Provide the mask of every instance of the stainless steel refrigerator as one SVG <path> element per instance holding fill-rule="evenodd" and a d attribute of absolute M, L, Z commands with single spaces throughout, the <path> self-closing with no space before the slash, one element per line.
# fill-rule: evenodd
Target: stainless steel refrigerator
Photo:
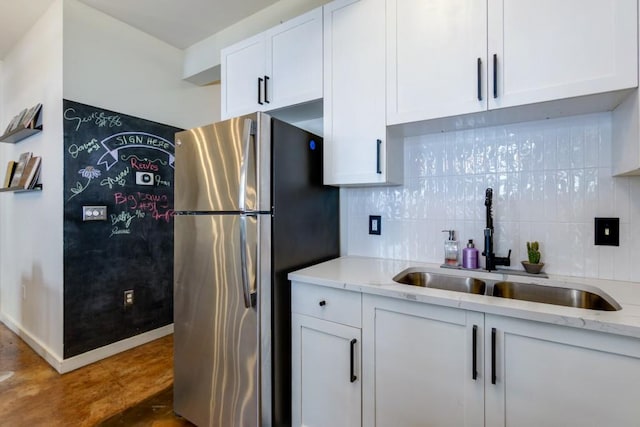
<path fill-rule="evenodd" d="M 339 206 L 338 189 L 322 185 L 322 138 L 261 113 L 257 113 L 182 132 L 176 134 L 175 154 L 174 363 L 174 411 L 197 425 L 223 427 L 289 425 L 291 413 L 290 342 L 290 286 L 286 275 L 292 270 L 336 257 L 339 253 Z"/>

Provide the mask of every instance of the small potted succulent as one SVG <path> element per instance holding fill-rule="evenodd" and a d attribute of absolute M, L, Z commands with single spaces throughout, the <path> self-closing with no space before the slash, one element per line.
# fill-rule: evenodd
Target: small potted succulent
<path fill-rule="evenodd" d="M 528 261 L 523 261 L 521 262 L 524 268 L 528 273 L 532 274 L 536 274 L 540 273 L 544 265 L 545 264 L 540 262 L 541 256 L 539 249 L 539 243 L 536 241 L 532 242 L 526 242 L 528 257 Z"/>

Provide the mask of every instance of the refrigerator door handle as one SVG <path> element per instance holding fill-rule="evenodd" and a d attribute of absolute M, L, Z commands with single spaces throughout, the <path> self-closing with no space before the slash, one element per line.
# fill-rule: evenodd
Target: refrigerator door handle
<path fill-rule="evenodd" d="M 252 129 L 253 121 L 248 118 L 244 120 L 243 129 L 243 134 L 242 136 L 244 144 L 242 156 L 240 175 L 239 196 L 239 207 L 240 211 L 246 211 L 246 206 L 247 182 L 248 178 L 249 167 L 251 152 L 250 154 L 252 134 Z"/>
<path fill-rule="evenodd" d="M 249 308 L 254 307 L 257 299 L 255 293 L 252 294 L 251 290 L 250 277 L 248 269 L 248 262 L 249 260 L 247 250 L 247 215 L 241 213 L 240 218 L 240 249 L 242 285 L 245 308 Z"/>

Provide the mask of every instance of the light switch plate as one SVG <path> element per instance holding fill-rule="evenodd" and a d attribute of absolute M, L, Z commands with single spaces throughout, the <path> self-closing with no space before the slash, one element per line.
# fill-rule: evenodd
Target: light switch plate
<path fill-rule="evenodd" d="M 594 232 L 595 236 L 595 245 L 619 246 L 619 218 L 595 218 L 595 228 Z"/>
<path fill-rule="evenodd" d="M 107 206 L 83 206 L 82 209 L 83 217 L 83 221 L 103 221 L 107 220 Z"/>

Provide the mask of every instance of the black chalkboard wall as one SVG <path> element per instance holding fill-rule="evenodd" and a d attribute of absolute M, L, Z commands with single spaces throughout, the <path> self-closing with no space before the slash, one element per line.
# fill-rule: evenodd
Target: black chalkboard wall
<path fill-rule="evenodd" d="M 174 134 L 180 129 L 71 101 L 63 100 L 64 142 L 64 358 L 70 357 L 172 323 L 173 309 L 173 199 Z M 83 221 L 83 206 L 106 206 L 107 220 Z M 134 305 L 124 308 L 124 290 L 134 290 Z"/>

